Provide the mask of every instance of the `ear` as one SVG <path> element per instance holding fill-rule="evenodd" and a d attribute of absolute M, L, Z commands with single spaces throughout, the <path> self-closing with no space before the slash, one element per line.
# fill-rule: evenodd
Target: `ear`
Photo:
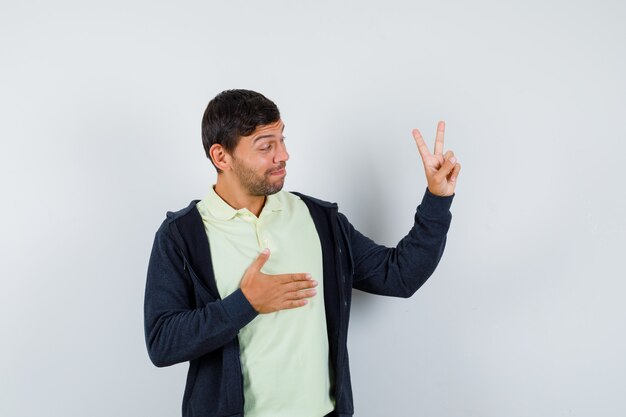
<path fill-rule="evenodd" d="M 228 170 L 231 164 L 231 157 L 225 150 L 222 145 L 218 144 L 213 144 L 210 149 L 209 152 L 210 157 L 215 166 L 222 171 Z"/>

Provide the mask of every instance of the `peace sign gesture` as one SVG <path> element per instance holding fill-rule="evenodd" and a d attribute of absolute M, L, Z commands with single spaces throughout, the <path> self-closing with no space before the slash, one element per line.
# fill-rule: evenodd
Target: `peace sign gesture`
<path fill-rule="evenodd" d="M 418 148 L 424 167 L 429 191 L 433 194 L 440 196 L 449 196 L 455 193 L 456 181 L 460 171 L 461 166 L 457 161 L 452 151 L 448 151 L 443 155 L 445 121 L 440 121 L 437 126 L 437 130 L 434 151 L 432 155 L 418 129 L 414 129 L 412 133 Z"/>

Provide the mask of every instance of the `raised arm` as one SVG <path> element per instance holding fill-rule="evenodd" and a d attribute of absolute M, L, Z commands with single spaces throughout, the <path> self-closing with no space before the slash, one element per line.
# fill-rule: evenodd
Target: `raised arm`
<path fill-rule="evenodd" d="M 411 296 L 433 273 L 444 251 L 447 234 L 451 220 L 450 206 L 453 198 L 458 176 L 461 168 L 452 151 L 444 152 L 444 142 L 445 124 L 442 120 L 438 125 L 433 155 L 431 154 L 418 129 L 412 131 L 423 163 L 428 185 L 422 201 L 416 211 L 413 228 L 393 249 L 377 244 L 359 232 L 342 215 L 341 219 L 348 236 L 352 250 L 353 268 L 353 287 L 368 292 L 383 295 L 406 297 Z"/>

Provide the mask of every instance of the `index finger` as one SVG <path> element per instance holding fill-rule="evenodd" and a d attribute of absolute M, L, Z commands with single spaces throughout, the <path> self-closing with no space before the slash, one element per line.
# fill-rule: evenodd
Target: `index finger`
<path fill-rule="evenodd" d="M 434 154 L 437 155 L 441 155 L 443 154 L 444 144 L 445 122 L 443 121 L 439 121 L 438 123 L 435 143 Z"/>
<path fill-rule="evenodd" d="M 279 283 L 285 284 L 293 282 L 302 281 L 307 281 L 312 279 L 311 274 L 307 273 L 294 273 L 290 274 L 280 274 L 275 276 L 278 278 Z"/>
<path fill-rule="evenodd" d="M 249 269 L 261 272 L 260 271 L 265 264 L 269 258 L 270 253 L 269 248 L 265 248 L 254 261 L 250 264 Z"/>
<path fill-rule="evenodd" d="M 417 129 L 413 129 L 412 133 L 420 154 L 423 160 L 428 156 L 430 155 L 430 152 L 419 130 Z"/>

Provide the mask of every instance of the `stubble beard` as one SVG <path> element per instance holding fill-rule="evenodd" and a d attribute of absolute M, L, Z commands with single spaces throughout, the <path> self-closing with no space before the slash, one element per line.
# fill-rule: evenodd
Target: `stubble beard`
<path fill-rule="evenodd" d="M 277 183 L 270 182 L 271 172 L 274 170 L 266 171 L 264 175 L 260 176 L 257 174 L 250 168 L 246 166 L 238 160 L 234 158 L 233 169 L 239 180 L 242 185 L 251 196 L 266 196 L 274 194 L 278 192 L 283 188 L 284 182 L 284 177 L 280 179 Z M 286 165 L 283 161 L 278 169 L 285 168 Z"/>

